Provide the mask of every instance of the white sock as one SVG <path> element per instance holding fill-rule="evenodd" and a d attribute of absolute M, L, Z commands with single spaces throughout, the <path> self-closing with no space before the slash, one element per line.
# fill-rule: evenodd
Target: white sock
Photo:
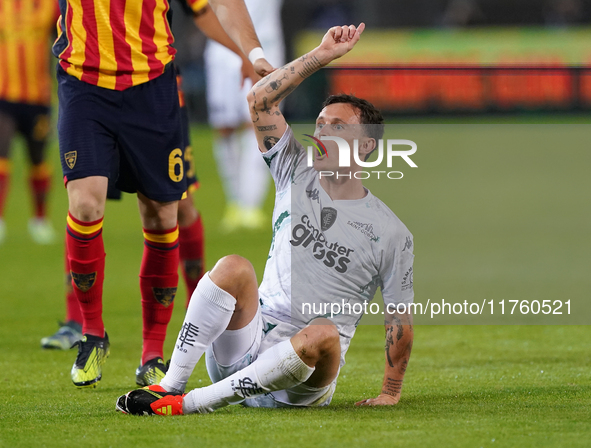
<path fill-rule="evenodd" d="M 176 342 L 168 371 L 160 384 L 166 391 L 184 392 L 185 386 L 197 363 L 207 348 L 226 328 L 234 311 L 236 300 L 232 295 L 220 288 L 211 280 L 207 272 L 199 282 L 192 296 L 184 321 L 183 325 Z"/>
<path fill-rule="evenodd" d="M 294 350 L 290 340 L 286 340 L 272 347 L 258 357 L 256 361 L 243 369 L 216 383 L 206 387 L 192 390 L 183 398 L 183 413 L 208 413 L 227 405 L 240 403 L 245 399 L 271 392 L 290 388 L 304 382 L 311 376 L 315 369 L 306 365 Z"/>
<path fill-rule="evenodd" d="M 239 132 L 240 152 L 241 150 L 240 163 L 240 173 L 239 184 L 237 192 L 239 206 L 249 209 L 257 209 L 261 208 L 266 197 L 268 189 L 270 177 L 269 170 L 259 150 L 254 129 L 249 127 Z"/>
<path fill-rule="evenodd" d="M 229 203 L 238 201 L 239 181 L 241 174 L 239 169 L 240 159 L 240 144 L 237 136 L 237 132 L 233 132 L 230 136 L 226 137 L 219 136 L 214 139 L 213 150 L 215 159 L 227 202 Z"/>

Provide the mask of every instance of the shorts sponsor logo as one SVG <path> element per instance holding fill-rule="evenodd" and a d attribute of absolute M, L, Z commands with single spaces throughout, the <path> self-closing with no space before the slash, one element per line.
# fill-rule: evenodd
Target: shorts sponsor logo
<path fill-rule="evenodd" d="M 348 221 L 347 224 L 352 227 L 356 230 L 358 230 L 372 241 L 379 242 L 380 238 L 373 233 L 373 224 L 369 223 L 356 222 Z"/>
<path fill-rule="evenodd" d="M 412 289 L 413 285 L 413 269 L 411 266 L 408 271 L 405 274 L 402 281 L 402 291 L 409 290 L 407 289 Z"/>
<path fill-rule="evenodd" d="M 163 306 L 168 307 L 174 300 L 177 291 L 177 287 L 165 288 L 159 288 L 153 287 L 152 289 L 155 300 L 162 304 Z"/>
<path fill-rule="evenodd" d="M 73 169 L 76 163 L 77 159 L 77 151 L 71 151 L 64 154 L 64 159 L 66 163 L 67 166 L 71 169 Z"/>
<path fill-rule="evenodd" d="M 323 262 L 324 265 L 330 268 L 334 268 L 338 273 L 345 273 L 351 260 L 351 253 L 355 251 L 337 242 L 328 242 L 324 234 L 311 223 L 307 214 L 301 217 L 301 223 L 294 226 L 292 230 L 292 238 L 290 242 L 294 247 L 301 246 L 305 248 L 311 247 L 314 258 Z"/>
<path fill-rule="evenodd" d="M 71 276 L 74 283 L 77 288 L 82 292 L 86 292 L 91 289 L 94 285 L 96 280 L 97 272 L 86 274 L 82 274 L 76 273 L 71 271 Z"/>
<path fill-rule="evenodd" d="M 331 207 L 324 207 L 321 212 L 321 227 L 322 231 L 326 231 L 336 222 L 337 214 L 337 210 Z"/>

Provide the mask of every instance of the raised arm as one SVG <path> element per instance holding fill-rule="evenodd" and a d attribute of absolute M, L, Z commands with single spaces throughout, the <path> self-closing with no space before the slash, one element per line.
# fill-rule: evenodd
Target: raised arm
<path fill-rule="evenodd" d="M 278 107 L 282 100 L 295 90 L 302 81 L 325 65 L 349 52 L 358 41 L 365 27 L 362 22 L 358 27 L 352 26 L 333 27 L 325 34 L 320 45 L 300 58 L 289 63 L 265 77 L 255 84 L 249 93 L 248 98 L 251 115 L 261 152 L 269 151 L 279 140 L 285 131 L 287 125 L 283 116 Z"/>
<path fill-rule="evenodd" d="M 229 36 L 246 56 L 250 56 L 250 52 L 256 48 L 260 48 L 261 46 L 246 6 L 243 0 L 208 0 L 212 8 L 218 18 L 221 25 Z M 260 76 L 265 76 L 275 69 L 263 58 L 258 58 L 252 62 L 255 70 Z"/>
<path fill-rule="evenodd" d="M 400 399 L 403 380 L 410 357 L 414 335 L 412 323 L 412 316 L 410 312 L 403 314 L 392 314 L 385 326 L 386 330 L 385 359 L 386 357 L 385 372 L 381 392 L 376 398 L 367 399 L 356 403 L 357 406 L 396 405 Z"/>

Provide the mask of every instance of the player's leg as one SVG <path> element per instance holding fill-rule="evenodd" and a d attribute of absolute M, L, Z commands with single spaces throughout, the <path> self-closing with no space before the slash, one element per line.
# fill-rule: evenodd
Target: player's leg
<path fill-rule="evenodd" d="M 168 324 L 171 318 L 178 284 L 179 249 L 179 232 L 177 223 L 178 201 L 166 202 L 153 201 L 138 191 L 138 200 L 144 235 L 144 248 L 140 272 L 140 288 L 142 300 L 143 340 L 141 364 L 136 373 L 136 382 L 141 385 L 157 384 L 162 378 L 166 370 L 163 359 L 163 348 Z"/>
<path fill-rule="evenodd" d="M 12 116 L 0 107 L 0 245 L 6 237 L 6 230 L 3 216 L 5 201 L 8 193 L 10 173 L 9 156 L 10 146 L 16 130 L 16 122 Z M 7 107 L 9 106 L 5 103 L 0 102 L 1 107 L 3 103 Z"/>
<path fill-rule="evenodd" d="M 191 194 L 189 193 L 186 198 L 179 201 L 178 210 L 180 263 L 186 286 L 187 292 L 187 300 L 186 305 L 188 306 L 191 297 L 199 281 L 203 277 L 205 268 L 204 261 L 204 233 L 201 215 L 195 207 L 193 201 Z"/>
<path fill-rule="evenodd" d="M 266 224 L 267 220 L 262 211 L 262 207 L 267 194 L 270 177 L 269 171 L 258 149 L 258 145 L 254 131 L 250 123 L 242 128 L 238 133 L 241 151 L 239 173 L 240 171 L 239 184 L 239 202 L 241 209 L 242 225 L 247 228 L 254 229 L 260 228 Z"/>
<path fill-rule="evenodd" d="M 65 272 L 65 284 L 66 312 L 65 321 L 61 324 L 57 332 L 50 336 L 41 339 L 41 347 L 47 349 L 55 349 L 68 350 L 78 341 L 82 339 L 82 314 L 79 303 L 74 292 L 68 259 L 66 251 L 64 258 Z"/>
<path fill-rule="evenodd" d="M 102 236 L 103 219 L 108 179 L 97 175 L 69 181 L 67 185 L 69 204 L 69 211 L 67 219 L 66 245 L 74 292 L 79 304 L 83 319 L 82 331 L 84 335 L 78 346 L 78 354 L 71 371 L 72 382 L 78 387 L 95 387 L 102 377 L 102 366 L 109 354 L 109 341 L 102 318 L 102 299 L 105 264 L 105 254 Z"/>
<path fill-rule="evenodd" d="M 226 208 L 222 223 L 222 228 L 227 231 L 234 230 L 240 226 L 241 220 L 239 205 L 239 189 L 241 144 L 237 131 L 243 120 L 236 104 L 246 99 L 240 97 L 241 74 L 240 73 L 241 61 L 239 57 L 224 47 L 214 42 L 208 42 L 204 56 L 206 67 L 208 115 L 210 124 L 214 129 L 214 136 L 213 151 L 226 198 Z"/>
<path fill-rule="evenodd" d="M 303 329 L 290 339 L 279 343 L 264 352 L 251 364 L 218 382 L 204 388 L 194 389 L 183 398 L 183 413 L 207 413 L 228 405 L 238 403 L 271 392 L 288 390 L 303 384 L 313 391 L 320 391 L 330 385 L 335 379 L 338 373 L 340 360 L 340 344 L 338 331 L 332 323 L 325 319 L 317 319 L 314 323 Z"/>
<path fill-rule="evenodd" d="M 150 414 L 169 415 L 192 413 L 208 413 L 222 407 L 276 391 L 286 391 L 293 390 L 302 385 L 306 386 L 305 392 L 316 393 L 330 388 L 338 373 L 340 358 L 340 346 L 339 335 L 336 327 L 327 321 L 318 321 L 302 330 L 289 340 L 278 343 L 264 352 L 251 364 L 218 382 L 206 387 L 195 389 L 183 396 L 182 389 L 174 390 L 164 379 L 160 386 L 154 386 L 148 391 L 144 389 L 133 391 L 119 398 L 117 402 L 117 409 L 124 412 L 140 415 Z M 195 343 L 200 334 L 195 328 L 192 333 L 181 333 L 177 345 L 186 347 L 186 338 L 190 337 L 189 342 Z"/>
<path fill-rule="evenodd" d="M 75 294 L 78 300 L 83 318 L 83 334 L 101 338 L 105 338 L 105 330 L 102 318 L 102 296 L 104 276 L 105 256 L 102 230 L 108 178 L 100 176 L 90 176 L 85 178 L 70 180 L 67 185 L 69 204 L 69 211 L 67 221 L 66 244 L 70 269 Z"/>
<path fill-rule="evenodd" d="M 195 366 L 206 350 L 226 330 L 234 331 L 247 327 L 258 313 L 258 285 L 254 269 L 249 261 L 237 255 L 230 255 L 219 260 L 211 271 L 204 275 L 194 292 L 187 311 L 183 325 L 177 339 L 167 375 L 160 384 L 167 390 L 184 391 L 187 382 Z"/>
<path fill-rule="evenodd" d="M 69 204 L 66 231 L 66 248 L 74 292 L 80 305 L 83 321 L 83 338 L 78 345 L 78 354 L 71 371 L 72 382 L 79 387 L 94 387 L 102 378 L 102 366 L 109 353 L 109 343 L 102 317 L 102 298 L 105 263 L 105 255 L 102 230 L 108 180 L 111 170 L 112 161 L 116 153 L 116 137 L 113 131 L 118 125 L 121 93 L 100 88 L 78 80 L 59 67 L 57 72 L 59 105 L 58 130 L 61 164 L 68 195 Z"/>
<path fill-rule="evenodd" d="M 38 106 L 30 106 L 31 110 L 24 130 L 22 130 L 26 140 L 30 163 L 29 181 L 34 207 L 34 216 L 29 222 L 29 232 L 33 240 L 39 244 L 52 244 L 56 238 L 55 232 L 50 222 L 47 218 L 47 207 L 48 195 L 51 185 L 51 170 L 45 159 L 46 145 L 49 132 L 49 108 Z"/>
<path fill-rule="evenodd" d="M 177 221 L 178 203 L 187 189 L 182 148 L 184 148 L 175 68 L 171 65 L 163 74 L 148 82 L 124 90 L 118 143 L 121 150 L 117 188 L 127 192 L 137 192 L 144 233 L 144 248 L 140 272 L 140 282 L 143 328 L 143 345 L 140 365 L 136 372 L 136 382 L 141 385 L 157 384 L 164 375 L 166 368 L 163 361 L 163 346 L 178 284 L 179 246 L 179 233 Z"/>
<path fill-rule="evenodd" d="M 177 74 L 177 82 L 179 90 L 179 103 L 181 107 L 181 121 L 183 136 L 185 177 L 188 185 L 187 197 L 179 201 L 178 210 L 180 263 L 186 286 L 187 294 L 186 306 L 188 306 L 192 294 L 205 271 L 204 260 L 204 234 L 201 216 L 193 203 L 192 192 L 199 187 L 192 147 L 190 143 L 190 132 L 188 114 L 181 88 L 182 78 Z"/>

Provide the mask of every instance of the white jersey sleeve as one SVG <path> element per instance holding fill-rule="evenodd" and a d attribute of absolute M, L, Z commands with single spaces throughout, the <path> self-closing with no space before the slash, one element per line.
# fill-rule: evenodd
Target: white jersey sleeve
<path fill-rule="evenodd" d="M 274 181 L 277 192 L 285 191 L 305 173 L 312 169 L 306 166 L 306 152 L 302 145 L 296 140 L 289 125 L 280 140 L 267 152 L 262 155 L 269 168 Z"/>
<path fill-rule="evenodd" d="M 396 305 L 402 303 L 407 304 L 412 303 L 414 298 L 413 281 L 413 265 L 414 257 L 413 250 L 414 246 L 412 234 L 404 227 L 404 234 L 398 235 L 390 240 L 389 244 L 385 245 L 384 249 L 381 254 L 381 262 L 380 272 L 382 279 L 382 294 L 385 305 L 391 304 Z"/>

